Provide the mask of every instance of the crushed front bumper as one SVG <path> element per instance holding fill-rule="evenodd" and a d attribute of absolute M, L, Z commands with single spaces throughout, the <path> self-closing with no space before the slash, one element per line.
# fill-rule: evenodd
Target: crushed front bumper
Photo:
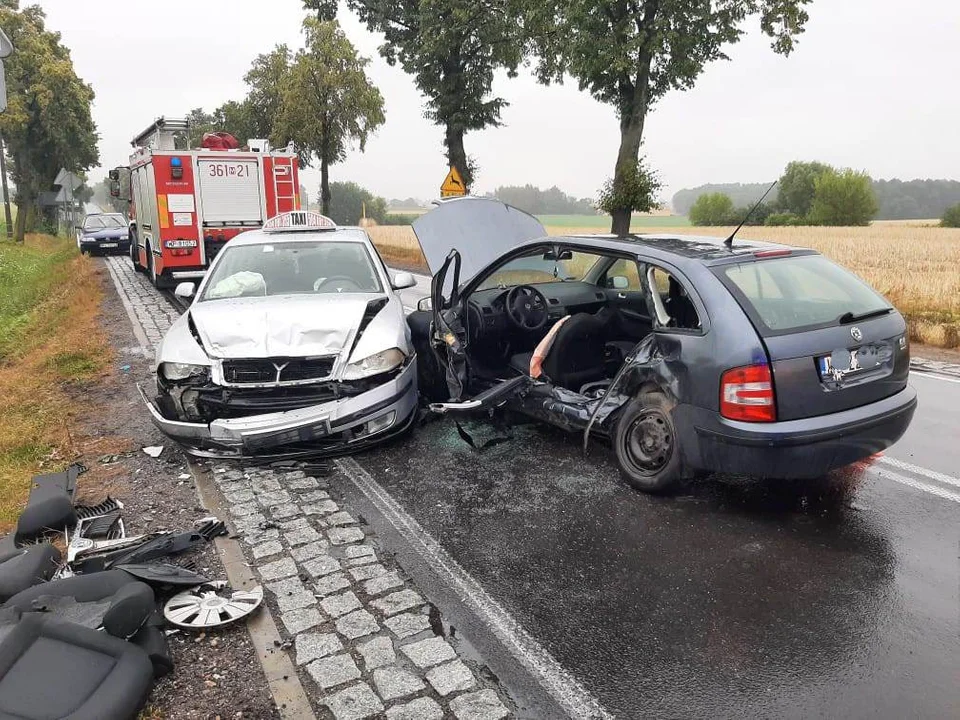
<path fill-rule="evenodd" d="M 356 451 L 386 440 L 408 428 L 412 422 L 417 407 L 416 360 L 415 356 L 397 377 L 362 394 L 295 410 L 216 420 L 208 424 L 170 420 L 162 415 L 156 405 L 138 384 L 138 388 L 156 426 L 165 434 L 180 443 L 189 454 L 206 457 L 272 457 L 302 455 L 343 454 Z"/>

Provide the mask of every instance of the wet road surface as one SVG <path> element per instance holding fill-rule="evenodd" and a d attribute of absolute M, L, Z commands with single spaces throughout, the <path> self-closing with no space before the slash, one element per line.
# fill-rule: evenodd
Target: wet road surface
<path fill-rule="evenodd" d="M 813 716 L 960 717 L 960 600 L 958 596 L 960 489 L 949 482 L 958 475 L 960 383 L 917 377 L 921 406 L 907 437 L 872 466 L 805 483 L 709 478 L 668 499 L 640 495 L 620 482 L 610 450 L 597 443 L 584 460 L 576 438 L 532 424 L 516 428 L 511 440 L 478 453 L 464 443 L 449 419 L 424 425 L 405 442 L 356 459 L 434 539 L 612 714 L 621 717 L 808 717 Z M 498 434 L 490 424 L 469 425 L 480 440 Z M 551 716 L 534 706 L 529 716 Z"/>

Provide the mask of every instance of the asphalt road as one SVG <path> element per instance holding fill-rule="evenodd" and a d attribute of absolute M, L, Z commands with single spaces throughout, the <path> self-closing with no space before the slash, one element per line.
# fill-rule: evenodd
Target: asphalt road
<path fill-rule="evenodd" d="M 619 481 L 611 452 L 599 444 L 584 459 L 577 439 L 533 424 L 514 428 L 508 441 L 477 453 L 461 439 L 452 421 L 443 419 L 421 427 L 407 442 L 358 457 L 357 462 L 450 557 L 611 714 L 620 717 L 960 717 L 960 618 L 958 538 L 960 523 L 960 381 L 947 377 L 913 374 L 921 403 L 908 434 L 875 463 L 808 483 L 710 478 L 691 485 L 676 497 L 657 499 L 632 491 Z M 532 717 L 552 715 L 538 699 L 535 674 L 513 677 L 508 655 L 498 666 L 495 650 L 492 666 L 508 674 L 503 680 L 531 699 L 525 710 Z M 503 434 L 486 423 L 473 423 L 468 429 L 481 440 Z M 497 644 L 478 634 L 486 656 Z M 412 308 L 420 292 L 412 290 L 403 301 Z M 439 572 L 433 582 L 449 584 Z"/>

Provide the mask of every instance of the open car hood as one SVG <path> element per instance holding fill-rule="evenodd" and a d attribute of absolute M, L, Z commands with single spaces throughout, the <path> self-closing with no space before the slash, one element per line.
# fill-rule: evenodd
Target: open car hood
<path fill-rule="evenodd" d="M 547 236 L 547 232 L 538 220 L 525 212 L 494 199 L 467 196 L 443 201 L 435 208 L 421 216 L 412 225 L 432 275 L 437 273 L 451 249 L 457 249 L 461 256 L 461 281 L 467 281 L 498 258 L 523 242 Z"/>

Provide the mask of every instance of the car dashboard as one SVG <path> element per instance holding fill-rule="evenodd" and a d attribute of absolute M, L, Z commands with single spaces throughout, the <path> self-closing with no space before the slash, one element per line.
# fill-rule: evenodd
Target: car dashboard
<path fill-rule="evenodd" d="M 582 312 L 595 313 L 607 304 L 607 297 L 603 290 L 595 285 L 578 281 L 560 281 L 548 283 L 531 284 L 546 298 L 548 307 L 548 320 L 541 333 L 545 333 L 555 322 L 566 315 Z M 512 287 L 498 287 L 477 291 L 471 294 L 468 305 L 468 325 L 471 335 L 475 340 L 485 336 L 497 336 L 517 329 L 509 320 L 505 307 L 505 298 Z"/>

